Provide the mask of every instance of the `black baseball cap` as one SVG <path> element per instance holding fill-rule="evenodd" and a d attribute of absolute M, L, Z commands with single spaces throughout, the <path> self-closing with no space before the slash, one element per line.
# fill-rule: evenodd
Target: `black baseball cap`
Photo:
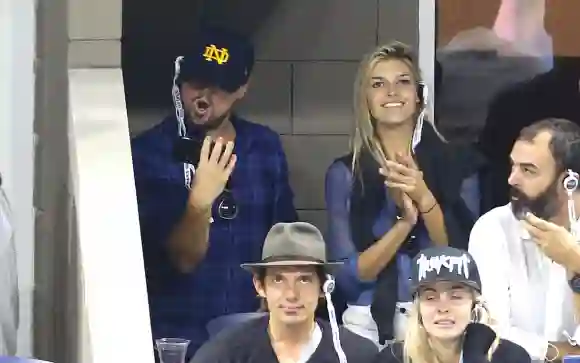
<path fill-rule="evenodd" d="M 481 282 L 477 266 L 472 256 L 466 251 L 450 247 L 432 247 L 420 251 L 413 260 L 411 272 L 411 290 L 413 295 L 417 292 L 420 287 L 426 284 L 441 281 L 457 282 L 471 287 L 481 293 Z"/>
<path fill-rule="evenodd" d="M 212 27 L 205 27 L 199 30 L 187 52 L 184 56 L 181 65 L 181 70 L 177 81 L 184 82 L 195 82 L 207 86 L 213 86 L 232 93 L 247 83 L 254 64 L 254 48 L 250 40 L 243 36 L 227 29 Z"/>

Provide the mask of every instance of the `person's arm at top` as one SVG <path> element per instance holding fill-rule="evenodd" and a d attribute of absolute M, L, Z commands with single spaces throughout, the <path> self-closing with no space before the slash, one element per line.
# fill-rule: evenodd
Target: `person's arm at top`
<path fill-rule="evenodd" d="M 273 224 L 280 222 L 293 222 L 298 220 L 298 216 L 294 204 L 294 194 L 290 185 L 287 159 L 278 135 L 275 135 L 274 144 L 274 151 L 273 155 L 274 159 L 275 176 L 274 185 L 274 207 Z"/>
<path fill-rule="evenodd" d="M 511 324 L 511 304 L 509 279 L 505 278 L 509 275 L 509 266 L 511 266 L 510 256 L 507 247 L 507 241 L 496 214 L 487 213 L 476 222 L 470 234 L 468 250 L 477 264 L 482 284 L 482 296 L 487 303 L 492 317 L 495 321 L 495 325 L 501 338 L 509 340 L 521 346 L 529 353 L 533 360 L 544 360 L 548 349 L 548 342 L 544 337 L 532 332 L 526 331 Z"/>

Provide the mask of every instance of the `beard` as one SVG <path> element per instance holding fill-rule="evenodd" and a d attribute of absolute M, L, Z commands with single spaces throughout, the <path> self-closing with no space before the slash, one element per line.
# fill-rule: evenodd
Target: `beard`
<path fill-rule="evenodd" d="M 510 190 L 510 198 L 512 211 L 516 218 L 521 220 L 525 217 L 526 213 L 530 212 L 540 219 L 549 220 L 556 216 L 558 214 L 560 207 L 560 202 L 557 190 L 560 183 L 556 180 L 543 191 L 535 197 L 530 197 L 518 189 L 512 187 Z"/>

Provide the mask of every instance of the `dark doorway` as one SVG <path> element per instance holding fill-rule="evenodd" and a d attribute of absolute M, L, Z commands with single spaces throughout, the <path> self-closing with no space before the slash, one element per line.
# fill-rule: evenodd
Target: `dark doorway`
<path fill-rule="evenodd" d="M 186 49 L 188 40 L 193 36 L 199 25 L 206 24 L 222 26 L 252 37 L 279 2 L 275 0 L 247 0 L 241 1 L 219 0 L 167 0 L 163 1 L 145 0 L 123 0 L 122 65 L 128 109 L 143 108 L 158 108 L 171 106 L 170 94 L 174 59 Z"/>

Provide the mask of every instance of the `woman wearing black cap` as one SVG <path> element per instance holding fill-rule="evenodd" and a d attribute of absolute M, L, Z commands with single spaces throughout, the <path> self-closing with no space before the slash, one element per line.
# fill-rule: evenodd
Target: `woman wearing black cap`
<path fill-rule="evenodd" d="M 481 284 L 476 264 L 468 252 L 448 247 L 434 247 L 422 251 L 413 259 L 412 286 L 414 298 L 408 322 L 405 342 L 396 342 L 380 352 L 374 363 L 398 362 L 411 363 L 529 363 L 531 359 L 527 352 L 517 344 L 499 338 L 491 327 L 492 321 L 485 303 L 480 294 Z"/>

